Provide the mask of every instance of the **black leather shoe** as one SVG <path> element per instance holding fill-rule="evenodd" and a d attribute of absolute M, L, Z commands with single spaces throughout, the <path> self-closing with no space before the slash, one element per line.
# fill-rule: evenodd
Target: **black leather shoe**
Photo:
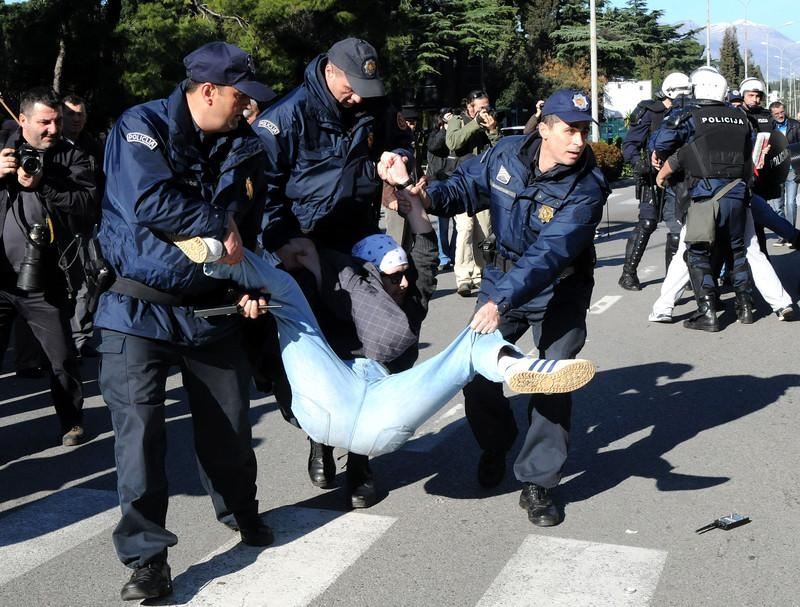
<path fill-rule="evenodd" d="M 527 510 L 530 522 L 537 526 L 546 527 L 558 525 L 561 521 L 560 514 L 550 495 L 550 490 L 532 483 L 525 483 L 520 496 L 519 503 L 522 508 Z"/>
<path fill-rule="evenodd" d="M 623 289 L 633 291 L 641 291 L 641 286 L 638 277 L 635 272 L 632 273 L 623 271 L 618 283 Z"/>
<path fill-rule="evenodd" d="M 492 488 L 498 486 L 504 478 L 506 465 L 506 452 L 500 451 L 486 450 L 481 454 L 478 465 L 478 481 L 481 487 L 488 488 Z"/>
<path fill-rule="evenodd" d="M 170 569 L 166 561 L 155 561 L 135 569 L 129 581 L 122 587 L 120 595 L 122 600 L 138 600 L 162 597 L 172 593 L 172 582 Z"/>
<path fill-rule="evenodd" d="M 310 446 L 310 450 L 308 462 L 308 471 L 309 477 L 313 485 L 317 487 L 324 488 L 332 487 L 335 483 L 336 467 L 333 455 L 333 447 L 331 447 L 317 443 L 309 438 Z"/>
<path fill-rule="evenodd" d="M 462 297 L 470 297 L 472 292 L 469 284 L 463 284 L 458 285 L 456 293 Z"/>
<path fill-rule="evenodd" d="M 347 485 L 347 493 L 350 507 L 354 509 L 368 508 L 375 504 L 377 500 L 375 485 L 369 465 L 367 456 L 352 453 L 348 453 L 347 467 L 346 471 Z"/>
<path fill-rule="evenodd" d="M 252 526 L 244 526 L 239 529 L 242 543 L 251 546 L 255 546 L 262 547 L 271 545 L 274 541 L 274 535 L 272 529 L 267 525 L 260 521 Z"/>

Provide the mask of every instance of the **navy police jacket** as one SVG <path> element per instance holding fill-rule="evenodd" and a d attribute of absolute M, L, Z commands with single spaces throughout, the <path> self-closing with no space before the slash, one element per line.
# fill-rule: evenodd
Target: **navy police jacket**
<path fill-rule="evenodd" d="M 396 110 L 392 109 L 386 98 L 367 99 L 354 108 L 345 111 L 329 92 L 324 74 L 327 56 L 322 54 L 309 64 L 305 72 L 304 83 L 261 113 L 253 125 L 268 155 L 268 190 L 263 229 L 263 245 L 273 252 L 290 239 L 304 234 L 329 247 L 349 253 L 351 246 L 365 236 L 378 232 L 376 210 L 380 200 L 382 182 L 377 174 L 376 163 L 384 151 L 390 150 L 413 159 L 411 132 L 404 125 L 401 130 Z"/>
<path fill-rule="evenodd" d="M 497 253 L 513 264 L 506 272 L 491 264 L 483 272 L 479 300 L 487 298 L 496 304 L 501 314 L 512 308 L 545 309 L 560 281 L 578 282 L 587 304 L 593 287 L 594 235 L 610 190 L 588 146 L 574 166 L 557 165 L 553 169 L 537 175 L 532 168 L 537 163 L 541 139 L 537 132 L 529 136 L 505 137 L 481 155 L 466 162 L 446 181 L 437 181 L 426 188 L 432 202 L 431 213 L 448 216 L 467 211 L 471 216 L 489 206 Z"/>
<path fill-rule="evenodd" d="M 186 103 L 183 83 L 168 98 L 139 105 L 127 110 L 114 125 L 107 140 L 104 166 L 107 179 L 98 236 L 104 255 L 118 276 L 134 280 L 169 294 L 179 295 L 203 305 L 221 304 L 221 281 L 204 276 L 201 265 L 192 263 L 170 240 L 170 235 L 203 236 L 222 240 L 226 232 L 229 214 L 233 214 L 245 245 L 252 247 L 257 237 L 266 185 L 264 177 L 265 156 L 257 138 L 243 119 L 235 131 L 214 135 L 204 135 L 195 126 Z M 192 306 L 166 306 L 107 291 L 101 297 L 95 319 L 96 326 L 129 334 L 181 344 L 200 344 L 216 340 L 235 330 L 241 320 L 237 315 L 207 319 L 194 318 Z"/>

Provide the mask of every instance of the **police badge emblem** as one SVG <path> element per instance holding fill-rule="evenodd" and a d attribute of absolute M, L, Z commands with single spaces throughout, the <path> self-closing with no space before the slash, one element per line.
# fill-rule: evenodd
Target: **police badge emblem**
<path fill-rule="evenodd" d="M 365 60 L 362 65 L 362 72 L 366 78 L 371 78 L 375 77 L 377 69 L 377 64 L 374 59 L 370 58 Z"/>
<path fill-rule="evenodd" d="M 587 111 L 589 106 L 588 100 L 586 96 L 580 93 L 576 93 L 572 99 L 573 104 L 576 109 L 580 111 Z"/>
<path fill-rule="evenodd" d="M 554 208 L 543 204 L 539 209 L 538 216 L 541 222 L 545 224 L 549 222 L 553 219 L 554 215 Z"/>
<path fill-rule="evenodd" d="M 248 176 L 245 181 L 245 189 L 248 199 L 252 201 L 254 198 L 254 187 L 252 179 Z"/>

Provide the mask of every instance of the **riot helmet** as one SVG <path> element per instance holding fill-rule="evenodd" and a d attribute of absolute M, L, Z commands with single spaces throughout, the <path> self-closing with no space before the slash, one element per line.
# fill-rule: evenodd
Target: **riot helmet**
<path fill-rule="evenodd" d="M 726 79 L 714 68 L 709 66 L 702 66 L 693 72 L 690 77 L 690 81 L 693 88 L 695 99 L 700 99 L 717 101 L 721 102 L 725 100 L 728 87 Z"/>
<path fill-rule="evenodd" d="M 670 99 L 674 99 L 680 95 L 687 95 L 691 93 L 691 84 L 688 76 L 679 72 L 673 72 L 666 76 L 662 84 L 662 92 Z"/>
<path fill-rule="evenodd" d="M 765 96 L 766 90 L 764 83 L 760 79 L 753 77 L 748 77 L 741 82 L 739 89 L 742 94 L 745 105 L 749 107 L 755 107 L 760 105 Z"/>

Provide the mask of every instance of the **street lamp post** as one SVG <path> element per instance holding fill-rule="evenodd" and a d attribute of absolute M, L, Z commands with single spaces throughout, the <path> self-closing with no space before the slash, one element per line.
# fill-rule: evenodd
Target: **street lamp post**
<path fill-rule="evenodd" d="M 745 70 L 744 74 L 746 79 L 748 76 L 748 17 L 747 17 L 750 0 L 739 0 L 740 4 L 744 5 L 745 14 L 744 23 L 745 29 L 744 60 L 744 64 Z"/>

